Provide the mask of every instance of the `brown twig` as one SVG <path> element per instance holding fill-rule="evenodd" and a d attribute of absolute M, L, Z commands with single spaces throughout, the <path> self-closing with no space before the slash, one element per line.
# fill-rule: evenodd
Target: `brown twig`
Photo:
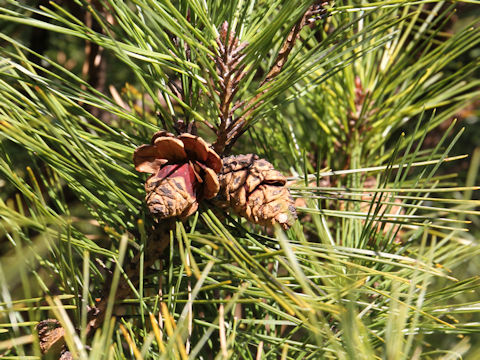
<path fill-rule="evenodd" d="M 105 91 L 107 63 L 103 54 L 103 48 L 97 44 L 86 39 L 85 46 L 85 61 L 82 67 L 82 76 L 92 87 L 101 92 Z M 86 10 L 84 17 L 85 24 L 94 31 L 101 34 L 103 30 L 101 24 L 97 23 L 91 11 Z M 88 111 L 97 118 L 105 119 L 109 114 L 97 107 L 86 105 Z M 96 10 L 106 15 L 108 12 L 103 7 L 98 0 L 89 0 L 90 4 L 92 7 L 92 11 Z M 109 20 L 113 22 L 113 17 L 109 15 L 110 19 Z"/>
<path fill-rule="evenodd" d="M 284 42 L 284 43 L 278 54 L 275 62 L 263 81 L 261 82 L 260 87 L 272 81 L 281 71 L 286 63 L 291 52 L 300 34 L 300 31 L 306 26 L 311 24 L 316 21 L 319 17 L 325 13 L 324 7 L 322 7 L 328 3 L 322 1 L 318 1 L 310 6 L 299 21 L 294 25 Z"/>
<path fill-rule="evenodd" d="M 227 92 L 224 94 L 220 93 L 221 102 L 219 110 L 220 110 L 221 125 L 218 132 L 218 138 L 214 145 L 214 149 L 220 154 L 222 154 L 230 149 L 236 141 L 246 130 L 247 120 L 258 107 L 264 102 L 261 98 L 272 88 L 269 85 L 273 83 L 284 67 L 300 33 L 303 28 L 317 20 L 326 13 L 324 6 L 328 3 L 323 1 L 317 1 L 307 9 L 303 15 L 290 31 L 285 40 L 281 48 L 273 65 L 259 86 L 259 88 L 265 88 L 247 102 L 242 102 L 234 105 L 231 110 L 227 113 L 225 108 L 221 108 L 222 104 L 230 105 L 233 96 Z M 232 122 L 233 112 L 242 106 L 245 110 L 243 114 Z M 237 49 L 237 57 L 240 52 L 243 49 Z M 228 121 L 224 120 L 228 113 Z M 233 48 L 235 44 L 234 40 L 231 47 Z M 238 64 L 238 62 L 233 62 L 232 65 Z M 227 40 L 226 44 L 231 44 Z M 242 77 L 246 74 L 243 73 Z"/>
<path fill-rule="evenodd" d="M 239 88 L 238 86 L 240 82 L 246 75 L 245 69 L 245 65 L 241 63 L 245 56 L 243 52 L 248 43 L 240 43 L 234 32 L 230 31 L 228 22 L 224 22 L 220 30 L 220 35 L 216 41 L 218 48 L 218 53 L 214 60 L 219 81 L 211 85 L 218 96 L 219 100 L 214 102 L 217 102 L 220 124 L 216 132 L 218 145 L 224 143 L 227 139 L 227 130 L 231 123 L 233 118 L 233 113 L 237 108 L 232 103 L 235 96 Z"/>

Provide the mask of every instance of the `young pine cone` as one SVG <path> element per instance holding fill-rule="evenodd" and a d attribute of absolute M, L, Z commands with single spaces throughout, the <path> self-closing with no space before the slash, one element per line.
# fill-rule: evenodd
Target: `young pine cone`
<path fill-rule="evenodd" d="M 152 173 L 145 183 L 147 205 L 151 213 L 161 219 L 173 217 L 186 218 L 196 211 L 200 200 L 213 198 L 219 190 L 219 184 L 217 174 L 222 166 L 221 159 L 202 138 L 186 133 L 176 136 L 165 131 L 161 131 L 154 134 L 150 145 L 142 145 L 135 150 L 133 158 L 136 171 Z"/>
<path fill-rule="evenodd" d="M 230 207 L 239 215 L 256 224 L 267 225 L 279 224 L 285 229 L 289 228 L 297 218 L 294 202 L 286 186 L 286 178 L 278 171 L 274 169 L 272 164 L 254 154 L 247 154 L 227 157 L 223 159 L 223 167 L 219 175 L 220 189 L 218 199 L 221 206 Z"/>

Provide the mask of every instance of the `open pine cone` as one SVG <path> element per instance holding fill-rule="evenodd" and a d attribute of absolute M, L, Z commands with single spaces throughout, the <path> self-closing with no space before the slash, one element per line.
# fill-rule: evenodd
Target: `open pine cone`
<path fill-rule="evenodd" d="M 154 174 L 147 179 L 145 184 L 147 205 L 151 213 L 160 218 L 176 217 L 185 218 L 196 212 L 200 200 L 213 198 L 219 190 L 219 184 L 217 174 L 222 166 L 221 159 L 202 138 L 186 133 L 176 136 L 165 131 L 161 131 L 154 134 L 150 145 L 142 145 L 135 150 L 133 158 L 136 171 Z"/>
<path fill-rule="evenodd" d="M 220 189 L 217 203 L 224 207 L 231 207 L 237 214 L 246 218 L 251 222 L 263 225 L 272 225 L 277 223 L 286 229 L 290 227 L 297 217 L 294 202 L 286 186 L 286 179 L 279 171 L 275 170 L 272 164 L 254 154 L 247 154 L 227 157 L 223 159 L 223 167 L 219 175 Z"/>

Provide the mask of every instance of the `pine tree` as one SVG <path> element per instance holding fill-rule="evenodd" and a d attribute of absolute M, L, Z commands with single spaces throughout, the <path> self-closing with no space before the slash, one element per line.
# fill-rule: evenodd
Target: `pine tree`
<path fill-rule="evenodd" d="M 462 147 L 461 111 L 479 100 L 479 21 L 458 26 L 456 8 L 475 6 L 476 2 L 386 0 L 382 2 L 257 0 L 96 0 L 28 1 L 0 0 L 0 238 L 2 242 L 1 269 L 0 355 L 6 358 L 99 359 L 360 359 L 477 358 L 479 353 L 478 266 L 478 216 L 475 179 L 480 161 L 478 150 L 473 154 L 466 177 L 449 164 L 467 164 L 468 150 Z"/>

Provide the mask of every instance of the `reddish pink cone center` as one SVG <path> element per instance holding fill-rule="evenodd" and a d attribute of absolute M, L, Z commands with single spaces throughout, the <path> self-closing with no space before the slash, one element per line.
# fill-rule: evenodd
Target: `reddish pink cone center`
<path fill-rule="evenodd" d="M 167 178 L 171 178 L 171 179 L 180 177 L 184 179 L 185 183 L 185 188 L 183 189 L 191 195 L 191 196 L 196 197 L 196 191 L 195 191 L 197 183 L 198 182 L 196 178 L 193 170 L 189 163 L 182 164 L 165 165 L 157 172 L 156 177 L 163 179 Z"/>

